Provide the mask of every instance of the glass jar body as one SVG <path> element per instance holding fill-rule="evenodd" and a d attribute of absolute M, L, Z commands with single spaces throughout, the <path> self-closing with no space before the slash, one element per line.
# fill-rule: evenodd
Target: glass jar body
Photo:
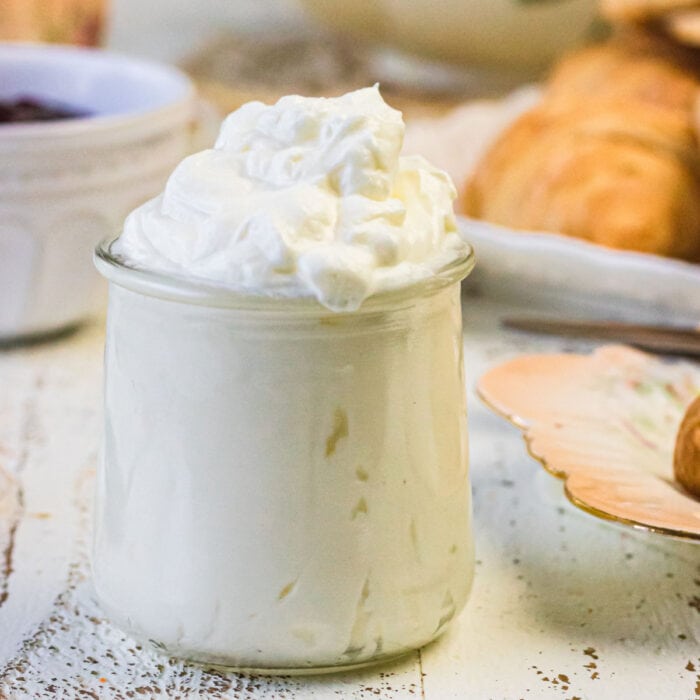
<path fill-rule="evenodd" d="M 105 362 L 105 453 L 98 480 L 93 570 L 97 595 L 111 618 L 134 636 L 151 641 L 171 655 L 229 667 L 285 672 L 335 670 L 384 660 L 416 648 L 436 638 L 466 602 L 473 573 L 473 558 L 459 287 L 458 282 L 400 305 L 351 314 L 305 313 L 213 307 L 151 296 L 111 283 Z"/>

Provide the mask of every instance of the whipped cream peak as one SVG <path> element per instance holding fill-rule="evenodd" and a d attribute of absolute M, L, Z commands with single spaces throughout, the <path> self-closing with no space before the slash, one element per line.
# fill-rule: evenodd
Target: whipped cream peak
<path fill-rule="evenodd" d="M 162 194 L 135 210 L 126 220 L 123 233 L 113 247 L 114 252 L 137 266 L 218 284 L 248 293 L 314 298 L 333 311 L 355 311 L 370 294 L 426 278 L 467 248 L 456 231 L 452 202 L 457 194 L 449 176 L 417 156 L 400 157 L 405 127 L 400 112 L 386 105 L 376 85 L 335 98 L 284 97 L 271 107 L 256 101 L 245 105 L 225 118 L 214 147 L 188 157 L 174 170 Z"/>

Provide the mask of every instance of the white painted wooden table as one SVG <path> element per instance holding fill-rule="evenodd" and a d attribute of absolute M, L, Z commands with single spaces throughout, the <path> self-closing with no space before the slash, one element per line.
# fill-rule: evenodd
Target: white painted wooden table
<path fill-rule="evenodd" d="M 528 458 L 518 433 L 486 411 L 471 394 L 470 416 L 477 558 L 475 585 L 467 608 L 445 638 L 400 663 L 358 673 L 314 678 L 265 679 L 210 672 L 166 658 L 137 645 L 103 619 L 93 599 L 89 575 L 90 511 L 93 481 L 100 441 L 102 330 L 99 322 L 66 339 L 28 349 L 0 351 L 0 698 L 18 700 L 77 698 L 403 698 L 499 700 L 542 698 L 601 700 L 689 700 L 700 696 L 700 551 L 695 546 L 613 528 L 575 510 L 564 502 L 556 483 Z M 465 299 L 465 348 L 469 387 L 485 368 L 519 352 L 575 347 L 562 341 L 507 334 L 497 329 L 496 318 L 501 308 L 485 300 Z"/>

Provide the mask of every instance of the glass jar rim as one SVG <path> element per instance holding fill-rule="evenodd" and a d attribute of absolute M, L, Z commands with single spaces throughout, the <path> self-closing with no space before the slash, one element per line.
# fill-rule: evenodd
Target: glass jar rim
<path fill-rule="evenodd" d="M 278 310 L 288 312 L 335 313 L 320 303 L 314 296 L 290 297 L 272 293 L 265 294 L 249 292 L 200 280 L 189 279 L 158 271 L 149 270 L 132 265 L 111 251 L 112 245 L 119 236 L 104 238 L 95 248 L 93 259 L 98 270 L 109 282 L 147 296 L 193 305 L 244 310 Z M 338 313 L 362 313 L 400 304 L 425 296 L 429 296 L 443 288 L 460 281 L 470 274 L 475 264 L 475 258 L 472 246 L 465 242 L 465 251 L 438 268 L 430 275 L 400 286 L 379 291 L 367 296 L 358 310 Z"/>

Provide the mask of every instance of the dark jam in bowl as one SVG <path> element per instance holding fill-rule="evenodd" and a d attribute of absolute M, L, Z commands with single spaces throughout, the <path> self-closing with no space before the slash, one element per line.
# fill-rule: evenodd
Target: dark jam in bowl
<path fill-rule="evenodd" d="M 86 112 L 59 104 L 53 103 L 30 97 L 21 97 L 8 100 L 0 98 L 0 124 L 7 123 L 15 123 L 45 121 L 63 120 L 89 116 Z"/>

